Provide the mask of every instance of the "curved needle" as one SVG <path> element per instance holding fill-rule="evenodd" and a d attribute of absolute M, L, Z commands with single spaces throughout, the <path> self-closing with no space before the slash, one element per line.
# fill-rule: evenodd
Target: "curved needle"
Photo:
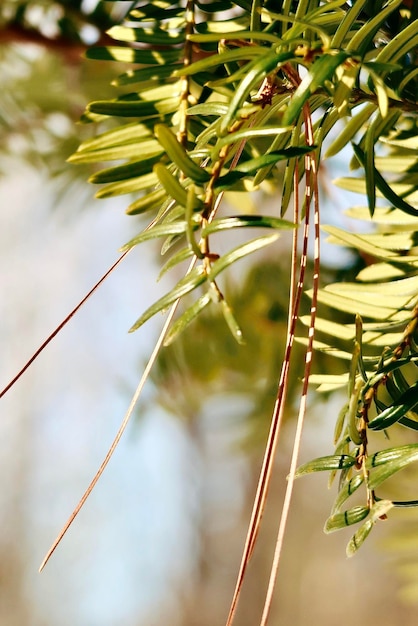
<path fill-rule="evenodd" d="M 137 387 L 118 431 L 107 453 L 95 475 L 75 508 L 44 558 L 39 569 L 40 573 L 47 563 L 81 509 L 103 473 L 121 438 L 131 417 L 141 393 L 162 346 L 180 299 L 178 299 L 172 305 L 162 330 L 156 343 Z M 188 268 L 188 274 L 191 270 L 196 262 L 196 257 L 194 257 Z"/>
<path fill-rule="evenodd" d="M 47 338 L 35 352 L 22 368 L 4 388 L 0 393 L 0 398 L 4 396 L 26 371 L 30 366 L 56 336 L 65 326 L 84 304 L 97 289 L 106 279 L 110 274 L 127 255 L 130 249 L 122 254 L 105 273 L 76 306 L 55 329 Z"/>

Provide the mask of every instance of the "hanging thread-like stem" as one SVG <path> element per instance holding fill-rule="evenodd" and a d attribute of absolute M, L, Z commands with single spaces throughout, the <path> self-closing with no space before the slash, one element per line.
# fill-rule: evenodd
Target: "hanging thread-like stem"
<path fill-rule="evenodd" d="M 310 324 L 308 334 L 308 344 L 305 357 L 305 364 L 303 384 L 289 473 L 277 537 L 276 544 L 261 622 L 259 626 L 266 626 L 270 614 L 275 586 L 277 579 L 284 539 L 290 508 L 301 440 L 306 410 L 308 388 L 312 359 L 320 272 L 320 226 L 319 201 L 317 175 L 317 166 L 315 153 L 311 152 L 305 158 L 306 165 L 305 170 L 306 183 L 305 196 L 305 207 L 306 211 L 301 260 L 301 266 L 306 268 L 308 251 L 310 212 L 311 197 L 314 199 L 314 257 L 313 280 L 313 292 L 310 315 Z M 313 134 L 312 123 L 308 106 L 305 105 L 304 110 L 305 132 L 308 145 L 313 145 Z"/>
<path fill-rule="evenodd" d="M 150 357 L 121 424 L 115 437 L 107 453 L 95 475 L 72 513 L 46 555 L 38 571 L 41 572 L 58 546 L 61 541 L 88 498 L 103 473 L 111 458 L 128 424 L 153 366 L 157 358 L 180 300 L 177 300 L 172 306 Z M 189 274 L 196 261 L 194 257 L 188 269 Z"/>
<path fill-rule="evenodd" d="M 292 236 L 294 236 L 290 294 L 289 319 L 285 353 L 280 375 L 276 400 L 272 416 L 271 424 L 264 455 L 249 525 L 238 575 L 226 626 L 231 626 L 235 616 L 238 601 L 248 564 L 256 542 L 260 525 L 266 502 L 283 418 L 288 385 L 288 379 L 293 345 L 301 298 L 303 290 L 306 262 L 300 264 L 300 272 L 296 287 L 295 286 L 295 277 L 297 269 L 297 228 Z M 296 166 L 295 175 L 294 215 L 295 221 L 299 219 L 298 170 Z"/>
<path fill-rule="evenodd" d="M 37 358 L 55 337 L 67 324 L 93 294 L 127 255 L 130 251 L 130 249 L 122 254 L 102 276 L 90 290 L 54 330 L 44 341 L 25 364 L 13 378 L 4 388 L 0 393 L 0 398 L 4 396 L 14 385 L 21 377 Z"/>

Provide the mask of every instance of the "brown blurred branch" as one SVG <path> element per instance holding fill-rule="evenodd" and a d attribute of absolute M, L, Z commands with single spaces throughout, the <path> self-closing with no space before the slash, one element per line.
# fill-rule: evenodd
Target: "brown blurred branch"
<path fill-rule="evenodd" d="M 0 45 L 15 44 L 31 44 L 41 46 L 47 49 L 53 53 L 57 53 L 63 56 L 67 62 L 74 64 L 79 63 L 83 54 L 89 46 L 81 41 L 68 37 L 62 35 L 55 38 L 49 38 L 38 31 L 34 29 L 28 29 L 19 24 L 9 24 L 3 28 L 0 28 Z M 114 44 L 114 42 L 106 33 L 102 32 L 95 44 L 100 46 Z"/>

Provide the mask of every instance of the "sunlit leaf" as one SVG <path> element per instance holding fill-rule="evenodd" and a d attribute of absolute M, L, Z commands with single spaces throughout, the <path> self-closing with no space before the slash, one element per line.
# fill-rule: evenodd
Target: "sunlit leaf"
<path fill-rule="evenodd" d="M 187 113 L 188 116 L 200 115 L 205 116 L 214 116 L 219 117 L 226 114 L 228 107 L 225 103 L 219 102 L 209 102 L 206 103 L 195 105 L 188 108 Z"/>
<path fill-rule="evenodd" d="M 386 281 L 394 279 L 399 279 L 406 274 L 399 268 L 387 263 L 374 263 L 360 271 L 356 278 L 360 281 L 378 284 L 379 281 Z"/>
<path fill-rule="evenodd" d="M 244 47 L 233 49 L 214 55 L 209 56 L 202 60 L 197 61 L 189 66 L 178 71 L 176 76 L 185 75 L 196 74 L 200 72 L 204 72 L 215 66 L 230 63 L 236 61 L 247 60 L 259 57 L 266 53 L 266 48 L 259 46 L 244 46 Z"/>
<path fill-rule="evenodd" d="M 364 519 L 368 515 L 370 511 L 368 507 L 362 506 L 356 506 L 342 513 L 336 513 L 327 519 L 324 528 L 324 533 L 331 533 L 351 525 L 358 523 Z"/>
<path fill-rule="evenodd" d="M 389 0 L 384 8 L 379 11 L 374 17 L 366 22 L 353 36 L 347 45 L 348 49 L 356 51 L 356 53 L 362 55 L 367 48 L 375 34 L 384 23 L 387 18 L 402 2 L 402 0 Z"/>
<path fill-rule="evenodd" d="M 377 206 L 373 218 L 373 222 L 387 225 L 400 226 L 404 230 L 409 229 L 414 230 L 416 227 L 416 218 L 401 211 L 396 209 L 385 207 L 381 207 Z M 367 207 L 355 206 L 347 210 L 346 213 L 349 217 L 362 220 L 371 221 L 370 214 Z M 340 179 L 343 184 L 340 186 L 345 186 L 344 179 Z"/>
<path fill-rule="evenodd" d="M 89 48 L 86 53 L 86 57 L 90 59 L 112 61 L 116 61 L 126 63 L 151 64 L 157 64 L 164 65 L 178 61 L 181 51 L 168 49 L 163 50 L 145 49 L 137 49 L 121 46 L 97 47 Z"/>
<path fill-rule="evenodd" d="M 159 163 L 154 166 L 154 172 L 157 176 L 159 181 L 164 188 L 168 195 L 178 202 L 181 206 L 186 207 L 187 201 L 187 190 L 182 186 L 177 178 L 176 178 L 163 164 Z"/>
<path fill-rule="evenodd" d="M 347 481 L 339 492 L 335 501 L 333 505 L 332 512 L 333 515 L 338 512 L 344 503 L 352 494 L 356 492 L 359 487 L 363 484 L 364 480 L 364 476 L 362 473 L 358 473 L 348 481 Z"/>
<path fill-rule="evenodd" d="M 219 273 L 236 261 L 277 241 L 279 234 L 274 234 L 254 239 L 238 246 L 226 253 L 212 264 L 209 276 L 209 280 L 214 280 Z"/>
<path fill-rule="evenodd" d="M 123 159 L 136 159 L 139 155 L 144 159 L 152 157 L 161 152 L 161 147 L 156 140 L 147 138 L 143 141 L 134 142 L 135 136 L 133 133 L 130 143 L 119 138 L 117 144 L 110 145 L 107 143 L 111 140 L 90 144 L 93 146 L 91 149 L 87 148 L 77 151 L 67 160 L 72 163 L 95 163 L 103 161 L 113 161 Z"/>
<path fill-rule="evenodd" d="M 152 44 L 154 46 L 167 46 L 182 43 L 185 41 L 185 32 L 173 33 L 174 32 L 158 29 L 131 28 L 117 25 L 108 30 L 108 35 L 116 40 L 126 42 L 136 42 Z"/>
<path fill-rule="evenodd" d="M 309 380 L 310 384 L 314 385 L 318 385 L 317 391 L 320 392 L 326 393 L 330 391 L 334 391 L 342 387 L 346 387 L 348 382 L 348 374 L 333 375 L 325 374 L 311 374 Z"/>
<path fill-rule="evenodd" d="M 176 221 L 153 226 L 152 228 L 145 230 L 125 244 L 121 250 L 123 252 L 145 241 L 170 235 L 182 234 L 186 232 L 186 221 Z"/>
<path fill-rule="evenodd" d="M 394 401 L 392 405 L 383 411 L 376 417 L 369 422 L 369 428 L 376 430 L 380 430 L 385 429 L 397 422 L 409 411 L 418 406 L 418 382 L 415 382 L 410 388 Z"/>
<path fill-rule="evenodd" d="M 313 65 L 296 90 L 290 102 L 289 106 L 285 111 L 282 121 L 284 126 L 292 125 L 299 116 L 303 106 L 309 98 L 319 87 L 323 87 L 326 81 L 330 80 L 333 76 L 337 67 L 343 63 L 349 56 L 349 52 L 339 51 L 333 54 L 323 54 Z"/>
<path fill-rule="evenodd" d="M 140 328 L 145 322 L 159 312 L 164 310 L 178 299 L 189 293 L 206 281 L 207 275 L 201 267 L 198 267 L 193 270 L 177 283 L 175 287 L 147 309 L 140 317 L 131 328 L 129 332 L 133 332 Z"/>
<path fill-rule="evenodd" d="M 408 258 L 403 259 L 397 252 L 381 248 L 370 243 L 370 236 L 362 235 L 357 235 L 336 227 L 327 225 L 328 226 L 323 226 L 323 230 L 342 242 L 348 246 L 361 250 L 372 256 L 385 261 L 389 258 L 398 259 L 400 264 L 403 262 L 408 263 Z"/>
<path fill-rule="evenodd" d="M 260 32 L 255 29 L 246 31 L 237 29 L 231 32 L 208 33 L 202 34 L 191 34 L 189 37 L 190 41 L 202 43 L 211 42 L 215 42 L 220 40 L 224 41 L 233 40 L 243 40 L 250 39 L 254 41 L 264 41 L 274 43 L 280 43 L 280 39 L 274 34 L 266 32 Z"/>
<path fill-rule="evenodd" d="M 393 173 L 404 173 L 410 170 L 415 170 L 418 165 L 418 155 L 404 155 L 396 154 L 396 156 L 387 155 L 383 156 L 376 156 L 375 161 L 376 167 L 381 171 Z"/>
<path fill-rule="evenodd" d="M 242 130 L 230 133 L 226 136 L 219 139 L 211 156 L 215 159 L 221 148 L 227 145 L 249 139 L 254 139 L 266 137 L 276 137 L 280 134 L 289 132 L 289 127 L 272 127 L 264 126 L 262 127 L 254 127 L 246 128 Z M 307 151 L 314 148 L 301 148 Z M 302 154 L 302 151 L 298 154 Z"/>
<path fill-rule="evenodd" d="M 178 110 L 179 104 L 179 97 L 173 97 L 163 100 L 159 99 L 154 101 L 140 100 L 120 100 L 96 101 L 89 103 L 87 111 L 94 113 L 108 116 L 133 117 L 142 119 L 151 118 L 158 118 L 163 115 L 173 113 Z"/>
<path fill-rule="evenodd" d="M 318 332 L 322 332 L 333 335 L 345 340 L 353 340 L 355 333 L 354 326 L 348 326 L 336 323 L 330 320 L 325 319 L 321 318 L 317 318 L 316 323 L 316 328 Z M 310 316 L 301 316 L 301 321 L 305 326 L 309 326 Z"/>
<path fill-rule="evenodd" d="M 338 80 L 337 88 L 334 93 L 333 100 L 334 105 L 337 109 L 340 115 L 348 115 L 351 96 L 353 90 L 360 70 L 360 64 L 352 62 L 351 63 L 347 63 L 337 68 L 336 72 Z"/>
<path fill-rule="evenodd" d="M 386 500 L 382 500 L 374 504 L 370 511 L 370 516 L 351 539 L 346 548 L 346 553 L 348 557 L 352 557 L 358 550 L 364 542 L 370 533 L 374 525 L 379 518 L 383 518 L 392 507 L 393 509 L 393 502 Z"/>
<path fill-rule="evenodd" d="M 315 472 L 346 469 L 352 467 L 355 463 L 355 458 L 349 455 L 340 455 L 338 456 L 332 455 L 318 458 L 308 462 L 298 468 L 296 472 L 296 478 L 308 474 Z"/>
<path fill-rule="evenodd" d="M 382 118 L 386 118 L 388 114 L 389 110 L 389 97 L 388 90 L 380 76 L 376 71 L 372 71 L 371 67 L 368 67 L 369 74 L 373 82 L 375 91 L 377 98 L 379 108 Z"/>
<path fill-rule="evenodd" d="M 331 144 L 325 152 L 325 158 L 329 158 L 341 152 L 341 151 L 349 142 L 353 140 L 358 132 L 370 118 L 376 109 L 376 105 L 373 103 L 368 103 L 348 121 L 334 139 Z"/>
<path fill-rule="evenodd" d="M 408 445 L 392 448 L 378 452 L 367 459 L 366 466 L 370 469 L 368 483 L 370 489 L 375 489 L 379 486 L 386 480 L 410 464 L 418 460 L 418 444 L 408 444 Z"/>
<path fill-rule="evenodd" d="M 163 84 L 168 79 L 172 77 L 175 78 L 176 71 L 182 67 L 181 64 L 172 64 L 164 66 L 159 65 L 155 66 L 149 66 L 138 69 L 132 69 L 120 75 L 112 81 L 112 85 L 117 86 L 131 85 L 136 83 L 141 84 L 147 83 L 147 81 L 153 81 L 159 84 Z"/>
<path fill-rule="evenodd" d="M 331 356 L 349 361 L 351 360 L 352 355 L 350 352 L 339 349 L 334 346 L 318 340 L 313 341 L 313 346 L 315 350 L 325 353 Z M 309 342 L 308 338 L 304 337 L 298 337 L 294 339 L 299 343 L 303 345 L 308 346 Z"/>
<path fill-rule="evenodd" d="M 194 232 L 196 221 L 200 227 L 201 223 L 201 215 L 197 216 L 195 214 L 196 210 L 203 209 L 204 205 L 197 197 L 194 184 L 191 184 L 188 188 L 186 202 L 186 211 L 185 211 L 187 227 L 186 232 L 187 241 L 197 259 L 203 259 L 205 256 L 195 238 Z"/>
<path fill-rule="evenodd" d="M 127 215 L 135 215 L 143 213 L 150 210 L 158 209 L 162 204 L 166 198 L 166 194 L 165 190 L 158 189 L 145 195 L 137 200 L 136 200 L 129 205 L 126 211 Z"/>
<path fill-rule="evenodd" d="M 353 359 L 351 365 L 354 372 L 350 372 L 350 379 L 352 374 L 353 379 L 349 384 L 349 388 L 352 387 L 350 392 L 349 403 L 347 414 L 347 418 L 348 430 L 351 441 L 356 445 L 359 445 L 364 441 L 359 431 L 358 424 L 358 413 L 360 397 L 364 384 L 363 380 L 356 378 L 357 374 L 359 355 L 360 357 L 360 349 L 358 344 L 356 341 L 353 353 Z"/>
<path fill-rule="evenodd" d="M 186 309 L 184 313 L 177 320 L 170 329 L 167 334 L 164 343 L 166 346 L 171 344 L 193 321 L 212 301 L 210 293 L 206 292 L 192 305 Z"/>
<path fill-rule="evenodd" d="M 281 161 L 310 152 L 316 147 L 313 146 L 311 147 L 301 147 L 289 148 L 279 151 L 274 151 L 262 156 L 251 159 L 239 164 L 231 171 L 220 177 L 216 184 L 216 188 L 220 190 L 227 189 L 241 179 L 255 174 L 262 169 L 275 164 Z"/>
<path fill-rule="evenodd" d="M 221 306 L 222 312 L 233 337 L 239 345 L 245 345 L 245 342 L 242 331 L 237 321 L 231 308 L 227 302 L 223 299 L 221 302 Z"/>
<path fill-rule="evenodd" d="M 125 124 L 109 130 L 82 142 L 78 148 L 76 154 L 83 152 L 95 151 L 119 145 L 122 146 L 135 142 L 141 142 L 151 140 L 155 145 L 157 143 L 148 127 L 137 122 Z"/>
<path fill-rule="evenodd" d="M 343 42 L 364 6 L 368 0 L 357 0 L 350 8 L 346 13 L 344 17 L 340 23 L 332 39 L 330 45 L 333 48 L 338 48 L 342 46 Z"/>
<path fill-rule="evenodd" d="M 177 265 L 189 259 L 193 256 L 193 251 L 189 247 L 185 247 L 178 252 L 172 255 L 168 260 L 162 267 L 158 276 L 158 280 L 166 273 L 171 269 Z"/>
<path fill-rule="evenodd" d="M 399 209 L 411 215 L 418 216 L 418 209 L 414 207 L 403 199 L 401 196 L 397 195 L 391 186 L 387 183 L 379 172 L 373 166 L 373 173 L 377 188 L 378 188 L 384 197 L 392 203 L 394 207 Z M 366 168 L 366 160 L 365 155 L 360 146 L 353 143 L 353 148 L 356 156 L 362 165 Z"/>
<path fill-rule="evenodd" d="M 206 182 L 210 179 L 210 175 L 203 167 L 199 167 L 190 157 L 184 148 L 179 142 L 175 136 L 167 126 L 158 123 L 155 128 L 155 133 L 159 142 L 166 151 L 168 155 L 184 174 L 197 183 L 201 183 Z"/>
<path fill-rule="evenodd" d="M 297 225 L 286 220 L 269 216 L 259 215 L 241 215 L 239 216 L 235 216 L 220 218 L 214 220 L 202 229 L 202 236 L 205 237 L 213 233 L 238 228 L 245 228 L 249 227 L 260 228 L 269 228 L 283 230 L 294 229 Z"/>
<path fill-rule="evenodd" d="M 153 173 L 109 184 L 103 188 L 96 192 L 96 197 L 101 198 L 113 197 L 118 195 L 129 194 L 140 191 L 144 191 L 154 187 L 158 182 L 158 178 Z"/>
<path fill-rule="evenodd" d="M 395 302 L 393 307 L 376 305 L 374 302 L 365 302 L 360 295 L 358 299 L 349 298 L 345 295 L 341 295 L 322 290 L 319 295 L 319 301 L 324 304 L 329 306 L 354 315 L 359 314 L 363 317 L 371 318 L 377 320 L 386 320 L 389 318 L 393 321 L 397 321 L 408 320 L 409 316 L 408 312 L 399 312 Z M 311 297 L 311 290 L 306 293 Z"/>
<path fill-rule="evenodd" d="M 407 252 L 412 251 L 415 246 L 415 237 L 414 232 L 408 231 L 402 231 L 397 229 L 397 231 L 393 233 L 389 232 L 383 233 L 375 232 L 368 235 L 369 242 L 388 251 L 395 251 L 400 256 L 402 256 L 402 252 Z M 412 259 L 415 255 L 411 254 L 407 255 Z"/>
<path fill-rule="evenodd" d="M 380 296 L 397 297 L 398 308 L 403 308 L 410 300 L 410 296 L 415 296 L 418 290 L 418 276 L 414 276 L 394 281 L 377 283 L 337 283 L 326 287 L 326 291 L 343 295 L 350 297 L 362 299 L 373 298 L 373 302 L 385 304 L 385 300 Z"/>
<path fill-rule="evenodd" d="M 139 161 L 135 161 L 127 164 L 105 169 L 95 173 L 89 178 L 89 182 L 96 184 L 102 184 L 135 178 L 151 173 L 153 169 L 153 165 L 161 158 L 161 152 L 159 151 L 153 156 Z"/>
<path fill-rule="evenodd" d="M 344 429 L 346 422 L 346 417 L 348 409 L 348 403 L 346 403 L 341 408 L 336 421 L 334 431 L 334 445 L 339 441 Z"/>
<path fill-rule="evenodd" d="M 376 62 L 381 63 L 394 63 L 416 47 L 418 44 L 418 36 L 416 26 L 416 21 L 412 21 L 407 27 L 403 29 L 387 42 L 376 57 Z"/>

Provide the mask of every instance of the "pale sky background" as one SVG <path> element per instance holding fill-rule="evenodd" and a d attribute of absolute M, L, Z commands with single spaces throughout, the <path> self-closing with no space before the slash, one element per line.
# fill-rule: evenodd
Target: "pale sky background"
<path fill-rule="evenodd" d="M 145 614 L 174 572 L 190 575 L 192 564 L 184 555 L 184 548 L 193 542 L 193 531 L 185 521 L 184 508 L 192 510 L 190 482 L 183 475 L 197 476 L 191 445 L 180 423 L 164 415 L 158 407 L 146 412 L 139 409 L 111 464 L 79 517 L 42 575 L 36 573 L 43 555 L 73 509 L 109 446 L 142 371 L 141 359 L 146 359 L 161 320 L 150 323 L 145 331 L 128 336 L 127 329 L 156 294 L 154 266 L 150 254 L 133 252 L 46 350 L 2 401 L 0 472 L 1 515 L 13 519 L 8 530 L 11 542 L 23 543 L 27 551 L 26 584 L 28 600 L 36 609 L 33 624 L 41 624 L 43 611 L 52 618 L 49 623 L 105 626 L 124 622 L 132 613 Z M 119 203 L 97 203 L 88 210 L 81 208 L 67 195 L 60 206 L 53 206 L 44 175 L 20 164 L 15 174 L 0 182 L 2 270 L 0 277 L 1 356 L 0 367 L 1 383 L 6 382 L 116 258 L 117 247 L 131 237 L 132 226 Z M 19 518 L 18 528 L 13 523 L 14 508 Z"/>

